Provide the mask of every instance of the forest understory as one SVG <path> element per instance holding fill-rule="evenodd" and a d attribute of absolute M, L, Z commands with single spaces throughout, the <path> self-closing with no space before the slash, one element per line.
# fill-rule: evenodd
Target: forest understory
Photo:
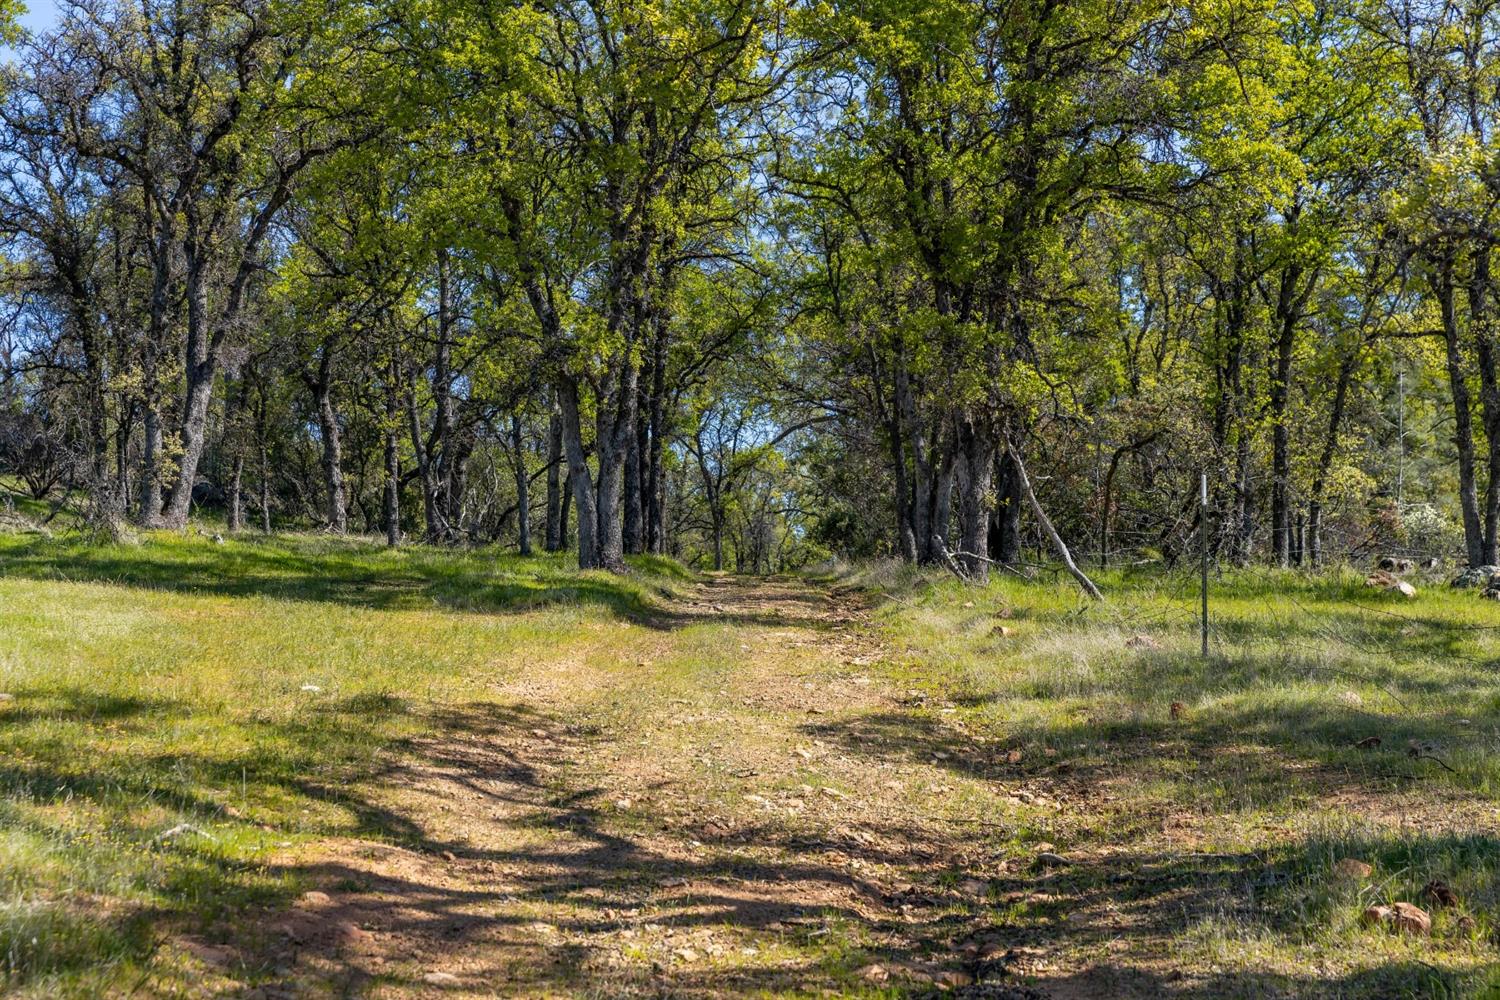
<path fill-rule="evenodd" d="M 1500 721 L 1493 604 L 1431 580 L 1414 599 L 1366 587 L 1360 573 L 1241 572 L 1215 580 L 1213 656 L 1198 659 L 1193 580 L 1155 570 L 1102 573 L 1108 602 L 1084 604 L 1069 580 L 998 578 L 982 589 L 893 564 L 821 567 L 822 576 L 752 578 L 690 574 L 663 560 L 638 560 L 627 576 L 573 571 L 560 556 L 525 558 L 302 536 L 226 539 L 160 534 L 120 547 L 27 535 L 0 535 L 0 828 L 6 992 L 19 996 L 213 996 L 258 997 L 577 996 L 1362 997 L 1489 996 L 1497 989 L 1500 866 L 1494 746 Z M 1420 905 L 1433 919 L 1429 935 L 1361 923 L 1369 905 Z"/>

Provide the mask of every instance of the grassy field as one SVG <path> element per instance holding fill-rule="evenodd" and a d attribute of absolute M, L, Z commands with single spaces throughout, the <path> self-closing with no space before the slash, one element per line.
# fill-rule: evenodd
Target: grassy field
<path fill-rule="evenodd" d="M 971 750 L 997 742 L 1012 749 L 1009 851 L 1023 858 L 1029 842 L 1045 838 L 1078 863 L 1043 881 L 1022 877 L 1008 884 L 1006 919 L 1013 933 L 1053 939 L 1038 968 L 1110 968 L 1122 992 L 1132 985 L 1238 996 L 1499 996 L 1500 829 L 1500 608 L 1434 580 L 1412 601 L 1366 587 L 1360 572 L 1315 577 L 1275 572 L 1243 573 L 1213 583 L 1212 657 L 1205 663 L 1198 652 L 1195 581 L 1149 573 L 1104 575 L 1110 605 L 1084 608 L 1070 589 L 999 580 L 980 596 L 949 581 L 917 590 L 897 584 L 878 619 L 891 638 L 890 675 L 938 704 L 888 720 L 885 742 L 906 752 Z M 1431 938 L 1397 936 L 1359 924 L 1364 907 L 1399 899 L 1435 910 Z M 1460 905 L 1436 909 L 1422 890 L 1434 879 L 1452 887 Z M 1346 857 L 1372 865 L 1370 878 L 1342 878 L 1335 865 Z M 1148 962 L 1113 959 L 1145 950 L 1157 952 Z"/>
<path fill-rule="evenodd" d="M 560 558 L 382 548 L 361 541 L 157 536 L 115 547 L 16 533 L 0 539 L 0 974 L 14 996 L 910 996 L 942 988 L 973 997 L 1241 996 L 1418 997 L 1500 995 L 1500 607 L 1432 582 L 1412 601 L 1365 588 L 1359 574 L 1244 573 L 1215 582 L 1214 656 L 1198 658 L 1192 581 L 1151 572 L 1105 574 L 1107 605 L 1086 606 L 1066 583 L 999 578 L 982 590 L 881 566 L 798 580 L 696 578 L 667 561 L 640 561 L 628 578 L 576 573 Z M 1402 936 L 1359 922 L 1365 906 L 1400 899 L 1432 911 L 1431 936 Z M 1457 905 L 1438 906 L 1423 896 L 1432 879 L 1450 886 Z M 1368 862 L 1368 878 L 1337 874 L 1343 859 Z"/>

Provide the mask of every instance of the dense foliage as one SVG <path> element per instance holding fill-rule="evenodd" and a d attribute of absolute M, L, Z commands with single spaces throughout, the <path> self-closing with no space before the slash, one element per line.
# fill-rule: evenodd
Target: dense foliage
<path fill-rule="evenodd" d="M 1221 559 L 1307 565 L 1399 548 L 1500 563 L 1500 284 L 1492 273 L 1500 183 L 1500 9 L 1482 0 L 1009 0 L 413 0 L 68 0 L 55 29 L 15 43 L 0 109 L 0 229 L 5 241 L 0 467 L 55 506 L 84 497 L 93 524 L 183 528 L 195 508 L 243 527 L 308 526 L 454 544 L 496 541 L 576 550 L 580 565 L 619 568 L 626 552 L 660 552 L 754 572 L 796 565 L 830 552 L 944 562 L 971 578 L 1061 540 L 1090 558 L 1178 558 L 1199 533 L 1198 476 L 1209 477 L 1208 536 Z"/>

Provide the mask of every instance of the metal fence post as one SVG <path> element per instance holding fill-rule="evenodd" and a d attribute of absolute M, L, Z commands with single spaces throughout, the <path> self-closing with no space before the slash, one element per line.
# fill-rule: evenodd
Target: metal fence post
<path fill-rule="evenodd" d="M 1207 476 L 1204 471 L 1200 476 L 1200 530 L 1201 552 L 1201 655 L 1206 660 L 1209 655 L 1209 599 L 1208 595 L 1209 575 L 1209 518 Z"/>

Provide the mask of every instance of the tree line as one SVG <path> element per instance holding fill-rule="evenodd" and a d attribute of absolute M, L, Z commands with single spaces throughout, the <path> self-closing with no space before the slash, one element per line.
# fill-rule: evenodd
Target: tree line
<path fill-rule="evenodd" d="M 292 527 L 576 553 L 580 567 L 620 569 L 631 552 L 762 572 L 841 553 L 945 564 L 970 580 L 1052 551 L 1068 562 L 1179 558 L 1202 532 L 1222 560 L 1310 566 L 1400 547 L 1500 564 L 1500 376 L 1495 342 L 1500 8 L 1481 0 L 645 0 L 65 0 L 53 29 L 29 35 L 12 28 L 0 102 L 0 298 L 0 472 L 54 511 L 73 501 L 95 529 L 184 528 L 196 509 L 239 529 Z"/>

